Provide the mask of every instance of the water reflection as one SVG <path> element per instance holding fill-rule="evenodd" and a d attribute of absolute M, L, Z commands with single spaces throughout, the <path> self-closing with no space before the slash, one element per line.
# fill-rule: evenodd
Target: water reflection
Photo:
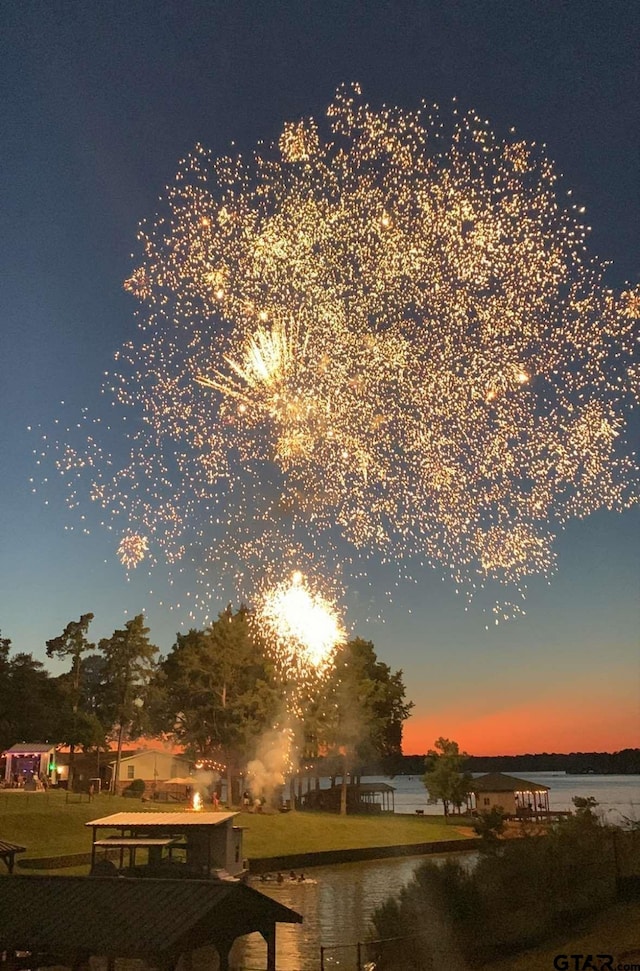
<path fill-rule="evenodd" d="M 277 925 L 277 966 L 280 971 L 318 971 L 320 964 L 320 945 L 328 949 L 325 955 L 325 968 L 343 971 L 357 971 L 356 942 L 364 940 L 369 933 L 371 913 L 388 897 L 397 893 L 411 878 L 417 866 L 424 860 L 444 860 L 447 854 L 382 860 L 314 868 L 308 872 L 303 883 L 286 880 L 282 883 L 266 882 L 252 878 L 252 886 L 303 915 L 303 925 Z M 231 954 L 233 968 L 258 969 L 266 966 L 266 948 L 259 935 L 251 935 L 236 944 Z M 471 854 L 460 855 L 471 862 L 475 857 Z"/>

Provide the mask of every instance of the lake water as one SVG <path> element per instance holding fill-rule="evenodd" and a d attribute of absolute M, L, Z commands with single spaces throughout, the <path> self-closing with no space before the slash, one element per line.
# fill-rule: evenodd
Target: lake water
<path fill-rule="evenodd" d="M 313 868 L 305 873 L 314 882 L 296 883 L 264 883 L 256 878 L 251 881 L 256 888 L 303 915 L 303 925 L 278 925 L 277 950 L 279 971 L 320 971 L 320 945 L 325 948 L 325 971 L 356 971 L 356 942 L 364 940 L 369 932 L 371 915 L 382 902 L 399 891 L 425 857 L 412 857 Z M 560 773 L 525 773 L 525 778 L 550 786 L 550 809 L 559 811 L 572 809 L 572 796 L 595 796 L 605 820 L 617 823 L 622 815 L 640 820 L 640 776 L 567 775 Z M 395 812 L 414 814 L 416 809 L 423 809 L 425 813 L 441 813 L 441 806 L 429 806 L 419 777 L 402 776 L 393 778 L 368 777 L 362 781 L 386 781 L 395 787 Z M 232 953 L 233 967 L 252 971 L 266 968 L 266 947 L 260 937 L 254 935 L 237 944 Z M 436 860 L 438 856 L 430 855 L 427 859 Z"/>
<path fill-rule="evenodd" d="M 550 809 L 556 811 L 573 810 L 572 797 L 577 796 L 594 796 L 599 804 L 599 810 L 607 822 L 620 823 L 621 815 L 640 819 L 640 775 L 569 775 L 557 772 L 541 773 L 514 773 L 514 775 L 549 787 Z M 395 813 L 414 813 L 416 809 L 423 809 L 425 813 L 442 814 L 442 804 L 431 805 L 427 803 L 426 792 L 418 776 L 398 776 L 392 779 L 381 777 L 368 777 L 366 781 L 386 781 L 395 787 Z"/>

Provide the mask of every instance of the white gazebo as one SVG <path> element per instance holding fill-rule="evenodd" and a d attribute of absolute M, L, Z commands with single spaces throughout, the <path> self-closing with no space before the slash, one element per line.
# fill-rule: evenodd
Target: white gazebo
<path fill-rule="evenodd" d="M 55 781 L 56 768 L 55 763 L 55 745 L 48 743 L 23 743 L 14 745 L 4 752 L 3 756 L 6 760 L 4 781 L 6 786 L 21 786 L 46 779 L 49 783 Z"/>

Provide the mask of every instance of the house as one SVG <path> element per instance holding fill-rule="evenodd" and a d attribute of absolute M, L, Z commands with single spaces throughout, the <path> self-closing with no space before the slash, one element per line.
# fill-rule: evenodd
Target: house
<path fill-rule="evenodd" d="M 94 874 L 120 872 L 128 876 L 203 879 L 213 878 L 236 879 L 246 876 L 246 865 L 243 857 L 242 828 L 234 825 L 236 812 L 185 811 L 181 812 L 121 812 L 86 823 L 93 831 L 91 869 Z"/>
<path fill-rule="evenodd" d="M 276 923 L 302 923 L 300 915 L 256 890 L 237 882 L 188 880 L 180 881 L 153 879 L 144 882 L 120 877 L 63 877 L 14 875 L 0 880 L 0 969 L 63 967 L 76 969 L 88 968 L 92 957 L 102 958 L 101 964 L 113 969 L 118 958 L 136 959 L 146 962 L 146 966 L 171 971 L 192 966 L 192 953 L 201 947 L 215 946 L 219 956 L 218 971 L 229 971 L 229 952 L 236 938 L 255 932 L 260 933 L 266 943 L 266 971 L 276 971 Z"/>
<path fill-rule="evenodd" d="M 480 812 L 487 812 L 500 806 L 506 815 L 521 818 L 549 815 L 549 787 L 537 782 L 532 782 L 498 772 L 492 772 L 472 780 L 469 798 L 469 810 Z"/>
<path fill-rule="evenodd" d="M 142 779 L 145 784 L 145 793 L 154 793 L 165 791 L 172 779 L 189 776 L 192 763 L 184 757 L 167 751 L 145 749 L 136 753 L 121 758 L 118 778 L 116 778 L 117 760 L 112 752 L 108 755 L 108 763 L 110 775 L 109 784 L 113 791 L 119 794 L 130 785 L 134 779 Z"/>

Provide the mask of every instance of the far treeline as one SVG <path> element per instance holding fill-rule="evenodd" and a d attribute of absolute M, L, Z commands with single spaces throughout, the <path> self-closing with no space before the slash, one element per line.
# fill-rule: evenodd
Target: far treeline
<path fill-rule="evenodd" d="M 495 756 L 466 756 L 464 770 L 474 773 L 486 773 L 498 771 L 508 774 L 535 772 L 565 772 L 569 774 L 640 774 L 640 748 L 627 748 L 617 752 L 584 752 L 565 754 L 549 753 Z M 424 771 L 425 755 L 401 756 L 394 761 L 393 770 L 396 775 L 421 775 Z"/>

